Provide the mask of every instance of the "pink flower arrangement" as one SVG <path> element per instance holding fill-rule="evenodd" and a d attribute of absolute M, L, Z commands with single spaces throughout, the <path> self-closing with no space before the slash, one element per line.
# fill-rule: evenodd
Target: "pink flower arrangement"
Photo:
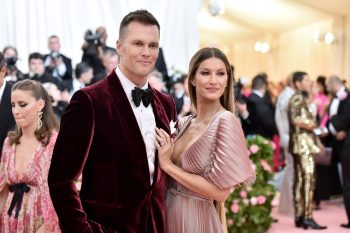
<path fill-rule="evenodd" d="M 229 218 L 228 220 L 227 218 L 227 224 L 229 225 L 233 225 L 234 222 L 233 219 Z"/>
<path fill-rule="evenodd" d="M 252 168 L 255 172 L 256 170 L 256 165 L 254 164 L 252 164 Z"/>
<path fill-rule="evenodd" d="M 247 196 L 247 192 L 243 190 L 241 192 L 240 190 L 240 195 L 242 198 L 246 198 Z"/>
<path fill-rule="evenodd" d="M 234 214 L 238 213 L 239 210 L 239 206 L 235 203 L 234 202 L 231 206 L 231 209 Z"/>
<path fill-rule="evenodd" d="M 256 154 L 259 150 L 259 147 L 255 144 L 254 144 L 250 146 L 249 149 L 252 154 Z"/>
<path fill-rule="evenodd" d="M 243 198 L 243 203 L 246 205 L 250 204 L 249 203 L 249 201 L 246 197 L 244 200 Z"/>
<path fill-rule="evenodd" d="M 266 160 L 262 159 L 261 161 L 260 159 L 260 164 L 261 164 L 264 170 L 264 171 L 271 172 L 272 170 L 270 166 Z"/>
<path fill-rule="evenodd" d="M 266 201 L 266 197 L 262 195 L 261 195 L 257 197 L 257 202 L 259 205 L 263 205 Z"/>
<path fill-rule="evenodd" d="M 258 204 L 258 201 L 256 197 L 252 197 L 250 200 L 251 205 L 254 206 Z"/>

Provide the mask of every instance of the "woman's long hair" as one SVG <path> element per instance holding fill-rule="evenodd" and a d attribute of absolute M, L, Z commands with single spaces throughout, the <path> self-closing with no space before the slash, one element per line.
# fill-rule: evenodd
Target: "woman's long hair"
<path fill-rule="evenodd" d="M 12 92 L 16 90 L 20 90 L 29 92 L 37 101 L 41 99 L 45 102 L 45 104 L 42 110 L 43 114 L 42 115 L 42 126 L 38 129 L 36 129 L 34 133 L 37 140 L 41 142 L 45 147 L 49 142 L 51 137 L 52 131 L 59 129 L 59 124 L 57 119 L 53 111 L 50 98 L 47 92 L 43 87 L 41 83 L 37 81 L 27 79 L 22 81 L 15 83 L 12 88 Z M 9 132 L 8 134 L 10 145 L 16 144 L 20 144 L 20 139 L 22 135 L 22 130 L 16 125 L 15 129 Z"/>

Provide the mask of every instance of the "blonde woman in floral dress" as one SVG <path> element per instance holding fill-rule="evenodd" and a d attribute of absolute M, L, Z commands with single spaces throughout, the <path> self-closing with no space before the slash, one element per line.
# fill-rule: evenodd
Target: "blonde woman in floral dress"
<path fill-rule="evenodd" d="M 58 123 L 52 109 L 50 100 L 48 94 L 39 82 L 29 80 L 25 80 L 17 83 L 13 86 L 11 96 L 12 111 L 16 122 L 16 129 L 9 134 L 4 143 L 0 166 L 0 232 L 7 233 L 23 233 L 60 232 L 58 220 L 50 198 L 47 181 L 48 172 L 50 165 L 53 148 L 57 137 Z"/>
<path fill-rule="evenodd" d="M 171 177 L 168 192 L 166 214 L 168 233 L 192 233 L 196 232 L 205 233 L 222 233 L 226 231 L 224 214 L 222 204 L 226 199 L 233 189 L 243 184 L 250 184 L 256 179 L 249 157 L 243 132 L 239 120 L 233 113 L 233 82 L 229 63 L 225 55 L 219 50 L 215 48 L 205 48 L 198 51 L 191 60 L 189 74 L 189 89 L 191 100 L 198 114 L 183 118 L 179 124 L 179 131 L 175 139 L 174 143 L 168 134 L 162 129 L 156 129 L 157 135 L 156 147 L 158 151 L 160 167 Z M 215 209 L 221 206 L 221 212 Z"/>

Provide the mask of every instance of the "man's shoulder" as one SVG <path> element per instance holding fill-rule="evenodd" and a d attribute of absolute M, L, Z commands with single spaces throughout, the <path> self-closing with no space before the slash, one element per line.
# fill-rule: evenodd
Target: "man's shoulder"
<path fill-rule="evenodd" d="M 297 92 L 295 93 L 291 96 L 291 97 L 289 101 L 289 105 L 298 105 L 303 103 L 304 99 L 303 95 L 301 93 Z"/>
<path fill-rule="evenodd" d="M 154 89 L 153 89 L 155 97 L 156 95 L 157 97 L 163 106 L 166 111 L 171 111 L 176 108 L 175 105 L 175 101 L 171 95 L 169 94 L 163 93 Z"/>

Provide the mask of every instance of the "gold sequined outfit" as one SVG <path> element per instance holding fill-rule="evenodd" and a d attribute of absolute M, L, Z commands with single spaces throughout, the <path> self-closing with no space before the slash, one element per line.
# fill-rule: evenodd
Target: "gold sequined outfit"
<path fill-rule="evenodd" d="M 295 176 L 294 185 L 294 193 L 295 215 L 296 218 L 301 217 L 312 219 L 312 206 L 315 184 L 315 167 L 314 154 L 320 153 L 319 140 L 312 130 L 307 130 L 299 126 L 302 125 L 307 126 L 311 128 L 316 125 L 315 121 L 302 94 L 300 93 L 295 93 L 291 98 L 289 102 L 289 112 L 290 134 L 290 151 L 293 155 Z"/>

